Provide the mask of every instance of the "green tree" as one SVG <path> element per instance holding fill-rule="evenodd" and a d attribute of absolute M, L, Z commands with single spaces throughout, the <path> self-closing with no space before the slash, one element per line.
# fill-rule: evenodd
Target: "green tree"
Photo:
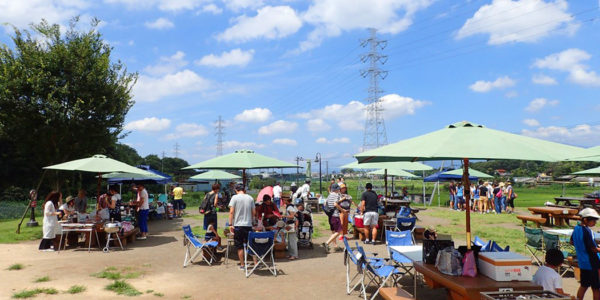
<path fill-rule="evenodd" d="M 112 48 L 102 39 L 102 35 L 97 30 L 98 20 L 94 20 L 87 31 L 75 30 L 79 21 L 76 17 L 62 34 L 58 24 L 50 25 L 45 21 L 31 26 L 31 31 L 14 28 L 14 33 L 11 37 L 14 47 L 0 45 L 0 167 L 0 187 L 17 183 L 23 186 L 30 186 L 40 178 L 42 166 L 108 152 L 121 136 L 125 115 L 133 104 L 131 90 L 137 78 L 137 74 L 128 73 L 126 67 L 119 61 L 113 62 L 111 55 Z M 55 183 L 59 183 L 56 172 L 48 172 Z"/>

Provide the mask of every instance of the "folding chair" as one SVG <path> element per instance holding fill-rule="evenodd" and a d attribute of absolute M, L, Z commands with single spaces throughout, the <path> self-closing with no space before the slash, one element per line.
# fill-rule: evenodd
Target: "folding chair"
<path fill-rule="evenodd" d="M 561 240 L 559 235 L 552 234 L 545 232 L 543 232 L 544 253 L 551 249 L 557 249 L 563 253 L 565 259 L 562 265 L 558 267 L 558 272 L 562 277 L 568 270 L 574 271 L 573 264 L 568 261 L 568 257 L 573 255 L 568 250 L 564 250 L 563 245 L 566 243 L 562 241 Z M 566 269 L 562 272 L 560 270 L 562 266 Z"/>
<path fill-rule="evenodd" d="M 476 236 L 475 235 L 473 242 L 471 243 L 475 246 L 479 246 L 481 247 L 480 252 L 490 252 L 490 248 L 491 244 L 490 241 L 486 242 L 483 241 L 480 237 Z"/>
<path fill-rule="evenodd" d="M 405 274 L 397 269 L 398 265 L 381 264 L 377 265 L 373 264 L 367 257 L 363 248 L 356 243 L 357 249 L 360 254 L 358 265 L 359 274 L 361 274 L 361 293 L 363 296 L 364 300 L 367 300 L 366 291 L 366 287 L 372 283 L 376 284 L 377 289 L 371 296 L 370 300 L 374 299 L 378 294 L 381 288 L 385 286 L 389 279 L 392 278 L 393 285 L 396 286 L 401 276 Z M 365 279 L 369 279 L 369 281 L 365 286 Z"/>
<path fill-rule="evenodd" d="M 343 240 L 345 248 L 344 249 L 344 264 L 346 267 L 346 291 L 348 295 L 353 291 L 360 285 L 360 281 L 353 283 L 356 278 L 361 275 L 359 273 L 355 274 L 352 278 L 350 278 L 351 272 L 350 273 L 351 268 L 350 261 L 354 265 L 358 267 L 359 262 L 359 258 L 358 251 L 355 249 L 351 248 L 346 237 L 344 235 Z M 374 257 L 368 257 L 367 259 L 371 260 L 374 264 L 379 265 L 383 265 L 383 259 Z M 370 255 L 378 255 L 373 253 Z M 354 285 L 351 287 L 352 283 Z"/>
<path fill-rule="evenodd" d="M 391 259 L 398 264 L 404 271 L 408 273 L 412 268 L 412 266 L 407 266 L 407 264 L 412 264 L 412 261 L 400 254 L 396 252 L 391 250 L 390 246 L 409 246 L 415 244 L 412 235 L 411 231 L 408 230 L 399 232 L 386 230 L 386 243 L 388 251 L 389 257 Z"/>
<path fill-rule="evenodd" d="M 531 253 L 532 257 L 539 265 L 543 265 L 541 261 L 537 256 L 538 252 L 544 252 L 543 243 L 543 233 L 542 229 L 538 228 L 534 228 L 524 227 L 524 231 L 526 242 L 525 248 Z"/>
<path fill-rule="evenodd" d="M 412 217 L 398 217 L 396 221 L 396 231 L 404 231 L 408 230 L 412 232 L 415 226 L 416 222 L 416 218 Z"/>
<path fill-rule="evenodd" d="M 248 242 L 244 244 L 244 260 L 246 277 L 248 277 L 256 270 L 259 265 L 263 265 L 275 276 L 277 276 L 277 272 L 273 254 L 275 236 L 276 232 L 275 231 L 257 232 L 250 231 L 248 237 Z M 252 269 L 248 271 L 248 255 L 256 256 L 257 260 Z M 272 266 L 269 266 L 264 259 L 267 259 L 270 254 Z"/>
<path fill-rule="evenodd" d="M 218 244 L 218 242 L 214 241 L 202 243 L 198 237 L 192 233 L 191 227 L 190 225 L 186 225 L 182 227 L 184 234 L 184 244 L 186 247 L 186 254 L 184 260 L 183 266 L 184 268 L 195 259 L 199 255 L 210 266 L 214 260 L 215 261 L 214 251 Z M 190 251 L 192 246 L 196 250 L 192 256 L 191 251 Z"/>
<path fill-rule="evenodd" d="M 397 215 L 399 216 L 397 217 L 410 217 L 412 211 L 410 207 L 406 206 L 402 206 L 399 211 Z"/>
<path fill-rule="evenodd" d="M 500 246 L 494 241 L 490 241 L 491 245 L 489 248 L 490 252 L 506 252 L 510 251 L 510 246 L 508 245 L 504 248 L 503 248 Z"/>

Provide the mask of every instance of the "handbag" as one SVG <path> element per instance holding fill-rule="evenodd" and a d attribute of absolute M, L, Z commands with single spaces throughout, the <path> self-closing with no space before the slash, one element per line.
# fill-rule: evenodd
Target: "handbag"
<path fill-rule="evenodd" d="M 471 277 L 476 277 L 477 275 L 477 269 L 476 265 L 474 251 L 470 250 L 465 253 L 463 260 L 463 265 L 462 276 Z"/>
<path fill-rule="evenodd" d="M 442 273 L 447 275 L 458 276 L 462 275 L 462 268 L 461 263 L 460 254 L 457 250 L 452 247 L 446 247 L 438 252 L 435 264 L 436 268 Z"/>

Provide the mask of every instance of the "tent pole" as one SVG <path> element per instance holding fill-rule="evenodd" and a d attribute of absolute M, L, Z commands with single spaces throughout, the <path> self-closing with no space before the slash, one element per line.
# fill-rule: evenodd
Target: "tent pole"
<path fill-rule="evenodd" d="M 426 192 L 425 181 L 423 180 L 422 190 L 423 194 L 423 203 L 425 207 L 426 205 Z M 425 173 L 423 169 L 422 173 L 422 177 L 425 178 Z"/>
<path fill-rule="evenodd" d="M 438 207 L 441 207 L 440 192 L 440 187 L 439 189 L 440 183 L 438 180 L 437 185 L 437 189 L 438 203 Z"/>
<path fill-rule="evenodd" d="M 384 188 L 385 193 L 384 191 L 385 194 L 384 194 L 386 198 L 386 207 L 387 205 L 388 192 L 387 177 L 387 169 L 384 169 L 384 182 L 385 190 Z"/>
<path fill-rule="evenodd" d="M 469 160 L 470 159 L 466 158 L 462 161 L 464 162 L 463 167 L 463 174 L 462 178 L 463 186 L 463 193 L 467 207 L 466 212 L 466 237 L 467 249 L 471 249 L 471 234 L 470 213 L 470 187 L 468 167 L 469 167 Z M 467 192 L 467 188 L 468 190 L 469 192 Z"/>

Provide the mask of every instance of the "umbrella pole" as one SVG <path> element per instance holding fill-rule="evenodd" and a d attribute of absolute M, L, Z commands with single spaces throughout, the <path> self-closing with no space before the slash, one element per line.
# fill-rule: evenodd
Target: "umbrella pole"
<path fill-rule="evenodd" d="M 426 192 L 425 181 L 423 180 L 422 188 L 423 194 L 423 203 L 425 207 L 426 205 Z M 425 173 L 423 169 L 422 173 L 422 177 L 425 178 Z"/>
<path fill-rule="evenodd" d="M 384 191 L 385 190 L 386 206 L 387 206 L 388 193 L 387 176 L 387 169 L 384 169 L 384 183 L 385 187 Z"/>
<path fill-rule="evenodd" d="M 97 191 L 97 199 L 95 200 L 98 200 L 100 195 L 101 183 L 102 177 L 100 171 L 98 174 Z"/>
<path fill-rule="evenodd" d="M 469 174 L 468 170 L 469 166 L 469 159 L 465 157 L 463 167 L 463 174 L 462 178 L 463 186 L 463 194 L 465 198 L 465 202 L 467 206 L 466 213 L 466 238 L 467 248 L 471 250 L 471 235 L 470 212 L 470 189 Z"/>
<path fill-rule="evenodd" d="M 242 177 L 244 189 L 246 188 L 246 169 L 242 169 L 243 175 Z"/>

